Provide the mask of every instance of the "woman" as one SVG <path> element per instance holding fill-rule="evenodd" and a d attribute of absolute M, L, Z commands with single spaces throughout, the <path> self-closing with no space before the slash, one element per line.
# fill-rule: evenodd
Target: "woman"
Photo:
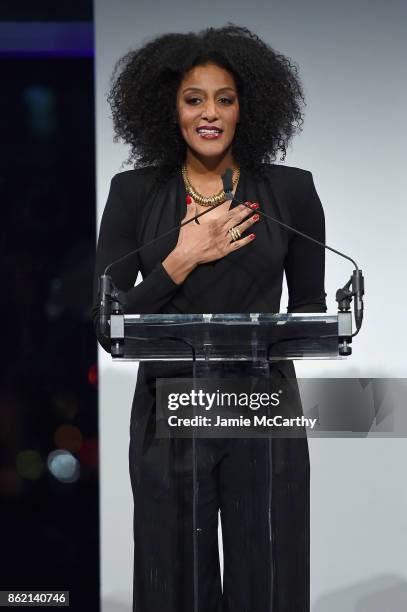
<path fill-rule="evenodd" d="M 194 34 L 171 34 L 159 37 L 122 58 L 110 95 L 116 134 L 131 146 L 130 158 L 139 168 L 114 175 L 102 220 L 96 254 L 94 318 L 99 341 L 106 350 L 110 348 L 97 329 L 97 280 L 105 266 L 174 226 L 220 202 L 210 213 L 160 240 L 110 270 L 127 313 L 186 313 L 279 312 L 284 270 L 289 292 L 288 312 L 325 312 L 324 249 L 255 214 L 257 207 L 323 242 L 325 238 L 323 211 L 309 171 L 271 164 L 301 126 L 303 94 L 294 66 L 247 29 L 231 25 Z M 191 364 L 140 364 L 131 417 L 129 462 L 134 501 L 134 610 L 138 612 L 307 612 L 309 608 L 309 459 L 306 438 L 273 440 L 272 517 L 264 511 L 269 487 L 264 440 L 206 440 L 202 446 L 198 517 L 198 579 L 194 574 L 191 515 L 190 440 L 161 440 L 155 437 L 155 378 L 191 376 Z M 232 168 L 236 199 L 252 203 L 253 214 L 247 207 L 224 200 L 221 177 L 226 168 Z M 217 531 L 219 508 L 221 513 L 224 556 L 223 594 L 220 582 Z M 295 376 L 292 362 L 274 364 L 273 376 Z M 248 366 L 239 363 L 234 373 L 249 374 Z M 143 281 L 133 286 L 140 269 Z M 231 230 L 238 225 L 240 236 Z"/>

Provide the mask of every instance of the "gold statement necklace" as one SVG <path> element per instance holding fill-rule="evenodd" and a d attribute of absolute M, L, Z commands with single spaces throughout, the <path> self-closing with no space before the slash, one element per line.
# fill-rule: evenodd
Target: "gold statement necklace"
<path fill-rule="evenodd" d="M 182 175 L 186 191 L 194 200 L 196 202 L 201 205 L 206 207 L 213 206 L 220 204 L 226 201 L 226 195 L 224 189 L 223 189 L 216 194 L 208 197 L 201 194 L 193 187 L 189 180 L 187 173 L 186 165 L 184 163 L 182 166 Z M 233 177 L 232 179 L 233 187 L 235 187 L 239 179 L 240 173 L 240 169 L 238 168 L 233 170 Z"/>

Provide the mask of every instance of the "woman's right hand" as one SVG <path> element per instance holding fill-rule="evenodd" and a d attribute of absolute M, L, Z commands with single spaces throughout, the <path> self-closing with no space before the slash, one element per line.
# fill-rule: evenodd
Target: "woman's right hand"
<path fill-rule="evenodd" d="M 198 265 L 218 260 L 226 256 L 230 253 L 244 247 L 252 241 L 255 236 L 253 233 L 243 235 L 259 219 L 247 206 L 242 204 L 228 211 L 224 215 L 211 218 L 211 212 L 206 215 L 205 221 L 200 224 L 192 221 L 180 228 L 177 244 L 175 248 L 163 262 L 166 271 L 176 283 L 181 283 L 192 270 Z M 182 222 L 188 221 L 199 213 L 196 204 L 193 200 L 187 207 L 187 212 Z M 233 242 L 228 229 L 237 226 L 242 236 L 239 240 Z"/>
<path fill-rule="evenodd" d="M 209 212 L 202 223 L 191 222 L 181 227 L 176 248 L 187 259 L 197 265 L 214 261 L 224 257 L 230 253 L 244 247 L 251 242 L 255 235 L 252 233 L 244 235 L 259 218 L 245 205 L 241 204 L 230 210 L 226 211 L 224 215 L 211 218 L 211 213 Z M 200 213 L 193 199 L 191 204 L 187 205 L 187 212 L 182 222 L 189 220 Z M 232 241 L 229 230 L 237 225 L 242 236 L 239 240 Z"/>

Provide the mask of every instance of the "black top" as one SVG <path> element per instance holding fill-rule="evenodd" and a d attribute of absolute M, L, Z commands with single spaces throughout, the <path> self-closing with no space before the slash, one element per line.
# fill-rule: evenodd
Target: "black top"
<path fill-rule="evenodd" d="M 177 230 L 110 269 L 110 275 L 126 302 L 124 309 L 125 313 L 196 313 L 279 312 L 283 275 L 285 270 L 289 295 L 288 312 L 326 312 L 324 284 L 325 249 L 263 217 L 252 228 L 257 237 L 246 246 L 217 261 L 200 265 L 192 271 L 182 284 L 177 285 L 166 272 L 161 263 L 175 246 L 178 238 Z M 157 181 L 160 171 L 156 167 L 126 171 L 113 176 L 101 223 L 96 255 L 93 315 L 96 333 L 103 348 L 109 352 L 109 343 L 101 337 L 98 328 L 98 279 L 108 264 L 179 224 L 186 213 L 186 194 L 180 170 L 165 183 Z M 242 169 L 236 192 L 236 198 L 242 201 L 258 202 L 261 210 L 323 242 L 325 238 L 324 213 L 310 172 L 287 166 L 267 165 L 265 178 L 256 180 Z M 133 287 L 140 269 L 144 281 Z"/>

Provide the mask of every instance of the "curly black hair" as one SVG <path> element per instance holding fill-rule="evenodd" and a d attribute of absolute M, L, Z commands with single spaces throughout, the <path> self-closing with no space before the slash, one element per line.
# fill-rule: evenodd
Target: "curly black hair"
<path fill-rule="evenodd" d="M 296 132 L 302 130 L 304 97 L 296 65 L 287 57 L 278 53 L 247 28 L 228 23 L 225 27 L 215 28 L 211 27 L 196 33 L 171 33 L 159 36 L 137 49 L 130 51 L 117 62 L 113 74 L 108 100 L 111 106 L 115 134 L 114 141 L 121 139 L 132 147 L 127 161 L 140 167 L 159 166 L 171 173 L 184 162 L 186 154 L 186 145 L 175 119 L 177 91 L 184 76 L 192 67 L 212 62 L 229 71 L 234 77 L 238 92 L 240 111 L 240 122 L 237 126 L 232 148 L 234 159 L 240 167 L 252 170 L 255 174 L 262 175 L 262 164 L 275 161 L 280 151 L 280 161 L 284 160 L 288 143 Z"/>

